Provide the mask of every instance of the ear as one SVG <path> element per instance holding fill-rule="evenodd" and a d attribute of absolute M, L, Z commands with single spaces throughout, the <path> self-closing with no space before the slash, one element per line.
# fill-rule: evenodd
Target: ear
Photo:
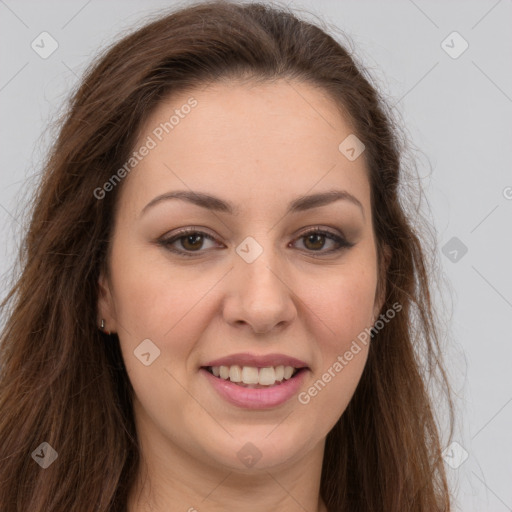
<path fill-rule="evenodd" d="M 99 318 L 98 321 L 98 327 L 101 323 L 103 319 L 105 323 L 105 331 L 112 333 L 117 331 L 114 303 L 110 285 L 108 278 L 102 269 L 98 282 L 98 301 L 97 306 Z"/>
<path fill-rule="evenodd" d="M 379 272 L 374 305 L 374 323 L 378 318 L 385 301 L 387 290 L 386 281 L 387 283 L 387 273 L 391 259 L 392 251 L 388 244 L 382 244 L 380 251 L 380 258 L 378 264 L 378 272 Z"/>

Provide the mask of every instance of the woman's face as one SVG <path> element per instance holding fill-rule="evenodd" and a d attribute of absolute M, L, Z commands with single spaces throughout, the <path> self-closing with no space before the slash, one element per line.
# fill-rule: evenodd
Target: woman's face
<path fill-rule="evenodd" d="M 357 341 L 378 315 L 380 304 L 376 302 L 377 260 L 371 213 L 370 192 L 364 155 L 354 159 L 360 149 L 354 142 L 351 129 L 330 98 L 309 84 L 281 81 L 270 84 L 217 84 L 177 96 L 161 104 L 148 120 L 135 146 L 136 164 L 121 184 L 110 257 L 110 280 L 101 277 L 100 317 L 105 319 L 107 329 L 118 333 L 127 371 L 135 392 L 134 409 L 139 435 L 155 452 L 180 454 L 202 464 L 237 470 L 285 467 L 322 448 L 324 439 L 346 408 L 354 392 L 367 359 L 368 344 Z M 286 367 L 301 368 L 293 378 Z"/>

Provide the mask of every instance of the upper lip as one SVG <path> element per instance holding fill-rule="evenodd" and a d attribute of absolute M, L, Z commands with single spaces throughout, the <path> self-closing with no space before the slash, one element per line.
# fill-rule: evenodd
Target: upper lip
<path fill-rule="evenodd" d="M 260 368 L 281 366 L 279 365 L 290 366 L 296 368 L 307 368 L 308 366 L 304 361 L 287 355 L 274 353 L 263 355 L 259 355 L 248 353 L 237 353 L 239 354 L 234 354 L 210 361 L 202 366 L 204 367 L 223 366 L 230 366 L 234 365 L 255 367 Z"/>

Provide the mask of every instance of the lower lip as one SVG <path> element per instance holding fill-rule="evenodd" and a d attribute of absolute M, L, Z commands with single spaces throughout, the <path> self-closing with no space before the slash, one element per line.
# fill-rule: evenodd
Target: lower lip
<path fill-rule="evenodd" d="M 232 404 L 239 407 L 253 409 L 265 409 L 279 406 L 287 401 L 296 394 L 302 383 L 308 370 L 302 370 L 289 380 L 285 380 L 280 384 L 265 388 L 248 388 L 238 385 L 226 380 L 216 377 L 204 368 L 200 370 L 206 377 L 211 384 L 222 397 Z"/>

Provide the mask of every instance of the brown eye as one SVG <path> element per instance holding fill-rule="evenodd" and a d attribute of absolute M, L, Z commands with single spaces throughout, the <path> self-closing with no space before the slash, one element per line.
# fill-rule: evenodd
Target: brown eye
<path fill-rule="evenodd" d="M 171 237 L 162 239 L 158 241 L 159 244 L 169 250 L 176 253 L 188 256 L 192 256 L 196 253 L 201 254 L 205 240 L 215 241 L 213 237 L 206 233 L 196 230 L 188 229 L 190 230 L 184 230 Z"/>
<path fill-rule="evenodd" d="M 324 234 L 316 233 L 306 235 L 304 244 L 308 249 L 315 250 L 319 250 L 323 248 L 325 244 L 325 238 L 326 238 Z"/>
<path fill-rule="evenodd" d="M 187 256 L 201 255 L 207 248 L 203 247 L 206 241 L 215 241 L 214 237 L 204 232 L 193 229 L 185 229 L 170 237 L 159 240 L 158 244 L 177 254 Z M 304 250 L 309 253 L 318 253 L 320 256 L 325 254 L 334 253 L 353 246 L 354 244 L 347 242 L 343 237 L 322 229 L 316 228 L 301 235 L 296 241 L 303 240 Z M 323 250 L 327 244 L 333 246 L 327 250 Z"/>
<path fill-rule="evenodd" d="M 191 235 L 181 236 L 178 240 L 181 240 L 181 244 L 184 249 L 193 251 L 201 248 L 203 242 L 201 234 L 195 234 Z"/>
<path fill-rule="evenodd" d="M 348 242 L 343 238 L 331 232 L 316 228 L 300 236 L 297 240 L 303 240 L 303 244 L 307 251 L 308 252 L 317 252 L 321 254 L 326 254 L 335 252 L 344 249 L 352 247 L 354 244 Z M 327 250 L 323 250 L 327 242 L 331 242 L 331 245 L 334 244 L 333 248 Z"/>

